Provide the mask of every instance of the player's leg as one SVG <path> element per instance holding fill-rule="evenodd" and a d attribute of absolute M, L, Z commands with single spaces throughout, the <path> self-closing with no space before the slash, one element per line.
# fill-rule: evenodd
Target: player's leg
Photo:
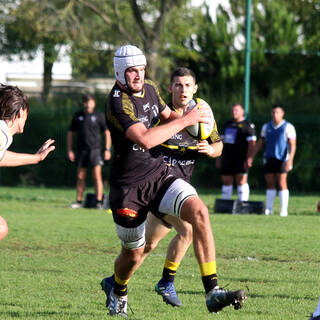
<path fill-rule="evenodd" d="M 277 168 L 275 159 L 272 158 L 267 160 L 263 167 L 265 180 L 266 182 L 266 206 L 265 215 L 269 215 L 273 214 L 273 208 L 274 202 L 276 195 L 276 186 L 277 178 L 276 176 Z"/>
<path fill-rule="evenodd" d="M 162 296 L 164 301 L 165 302 L 173 306 L 180 306 L 182 305 L 176 293 L 174 285 L 174 281 L 176 273 L 184 256 L 193 240 L 192 229 L 192 225 L 176 217 L 170 215 L 166 215 L 163 219 L 168 223 L 174 227 L 177 232 L 175 236 L 171 241 L 167 249 L 167 253 L 163 270 L 162 277 L 155 287 L 156 292 Z"/>
<path fill-rule="evenodd" d="M 279 190 L 280 208 L 280 216 L 287 216 L 288 214 L 289 193 L 289 192 L 287 184 L 287 174 L 286 172 L 284 173 L 278 173 L 277 176 L 277 181 L 279 186 Z"/>
<path fill-rule="evenodd" d="M 231 175 L 222 175 L 221 180 L 222 178 L 222 199 L 228 200 L 231 199 L 233 191 L 233 176 Z"/>
<path fill-rule="evenodd" d="M 0 241 L 4 239 L 6 236 L 8 232 L 8 226 L 6 220 L 2 217 L 0 215 Z"/>
<path fill-rule="evenodd" d="M 171 226 L 153 214 L 153 213 L 149 212 L 148 215 L 146 222 L 145 235 L 146 244 L 145 245 L 145 250 L 144 254 L 146 255 L 156 248 L 160 240 L 164 238 L 170 231 L 171 230 Z"/>
<path fill-rule="evenodd" d="M 237 185 L 238 199 L 241 201 L 248 201 L 249 199 L 250 191 L 248 183 L 248 176 L 247 171 L 244 166 L 245 165 L 245 161 L 244 159 L 240 159 L 236 162 L 235 167 L 235 171 L 236 169 L 235 176 Z"/>
<path fill-rule="evenodd" d="M 267 173 L 266 175 L 265 173 L 266 187 L 267 185 L 266 196 L 266 214 L 268 215 L 273 214 L 273 208 L 274 202 L 276 195 L 276 174 L 274 173 Z"/>
<path fill-rule="evenodd" d="M 214 240 L 210 222 L 208 210 L 202 200 L 198 197 L 195 189 L 190 185 L 181 179 L 177 179 L 170 185 L 161 200 L 159 207 L 160 212 L 174 215 L 179 217 L 192 225 L 193 233 L 193 243 L 195 255 L 199 264 L 202 280 L 206 294 L 206 301 L 207 307 L 210 312 L 217 312 L 226 306 L 233 305 L 236 309 L 241 307 L 241 303 L 246 297 L 244 290 L 230 291 L 221 290 L 217 285 L 216 261 Z"/>
<path fill-rule="evenodd" d="M 249 185 L 247 181 L 247 177 L 248 177 L 247 173 L 236 174 L 237 191 L 238 193 L 238 199 L 241 201 L 247 201 L 249 200 L 250 190 Z"/>
<path fill-rule="evenodd" d="M 319 301 L 317 306 L 315 310 L 310 317 L 309 320 L 320 320 L 320 299 L 319 297 Z"/>
<path fill-rule="evenodd" d="M 95 190 L 97 202 L 97 208 L 103 209 L 102 203 L 103 199 L 103 192 L 104 186 L 103 188 L 102 170 L 103 160 L 101 156 L 101 150 L 99 149 L 94 149 L 90 151 L 90 158 L 89 160 L 92 167 L 92 174 Z"/>
<path fill-rule="evenodd" d="M 97 165 L 92 168 L 92 175 L 94 183 L 95 190 L 97 202 L 101 204 L 102 204 L 103 196 L 103 186 L 102 171 L 102 167 L 101 165 Z"/>
<path fill-rule="evenodd" d="M 103 279 L 101 283 L 102 288 L 105 292 L 107 297 L 106 305 L 110 311 L 110 315 L 115 315 L 126 316 L 127 312 L 127 286 L 129 281 L 133 274 L 141 264 L 144 256 L 145 238 L 145 223 L 147 216 L 147 211 L 145 204 L 149 202 L 150 196 L 147 191 L 152 189 L 150 185 L 154 182 L 147 182 L 144 184 L 131 187 L 117 187 L 111 186 L 110 191 L 109 198 L 115 224 L 117 230 L 117 234 L 122 244 L 121 251 L 114 264 L 114 273 L 111 277 Z"/>
<path fill-rule="evenodd" d="M 77 174 L 76 191 L 76 202 L 71 205 L 72 208 L 82 208 L 83 196 L 85 190 L 86 184 L 86 176 L 87 170 L 88 169 L 79 167 L 77 170 Z"/>

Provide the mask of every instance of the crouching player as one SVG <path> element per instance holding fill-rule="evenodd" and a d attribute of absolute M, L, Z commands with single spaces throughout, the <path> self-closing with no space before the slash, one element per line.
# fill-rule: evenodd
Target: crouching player
<path fill-rule="evenodd" d="M 0 167 L 12 167 L 32 164 L 36 164 L 45 159 L 49 153 L 55 149 L 55 146 L 53 146 L 54 140 L 51 139 L 47 140 L 35 154 L 18 153 L 12 152 L 7 150 L 13 141 L 13 135 L 23 133 L 24 127 L 28 116 L 29 106 L 27 98 L 19 88 L 12 86 L 0 84 Z M 0 221 L 0 241 L 5 237 L 8 232 L 8 227 L 3 217 Z"/>

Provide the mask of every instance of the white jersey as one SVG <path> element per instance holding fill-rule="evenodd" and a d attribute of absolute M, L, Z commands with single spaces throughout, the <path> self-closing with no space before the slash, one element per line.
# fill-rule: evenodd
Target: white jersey
<path fill-rule="evenodd" d="M 5 152 L 9 147 L 11 144 L 13 139 L 6 122 L 2 120 L 0 120 L 0 161 L 3 157 Z"/>

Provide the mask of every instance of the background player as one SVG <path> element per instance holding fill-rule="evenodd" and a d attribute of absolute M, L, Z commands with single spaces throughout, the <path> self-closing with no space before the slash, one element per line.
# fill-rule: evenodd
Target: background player
<path fill-rule="evenodd" d="M 232 120 L 230 120 L 224 124 L 223 129 L 222 137 L 224 145 L 222 156 L 216 160 L 217 167 L 221 169 L 222 179 L 222 199 L 231 199 L 233 191 L 233 184 L 234 176 L 236 181 L 238 194 L 238 199 L 241 201 L 248 201 L 250 192 L 248 181 L 248 159 L 251 155 L 256 142 L 255 125 L 244 118 L 245 113 L 243 108 L 240 104 L 236 104 L 231 107 Z"/>
<path fill-rule="evenodd" d="M 48 139 L 35 154 L 18 153 L 7 150 L 13 142 L 13 135 L 23 133 L 29 110 L 29 104 L 27 98 L 19 88 L 7 85 L 0 84 L 0 167 L 12 167 L 32 164 L 36 164 L 45 159 L 49 153 L 55 149 L 55 146 L 53 146 L 54 140 Z M 8 227 L 4 218 L 0 217 L 0 241 L 8 234 Z"/>
<path fill-rule="evenodd" d="M 267 200 L 266 209 L 266 214 L 268 215 L 273 213 L 273 205 L 276 194 L 276 185 L 278 182 L 279 189 L 280 207 L 280 216 L 287 216 L 288 212 L 289 192 L 287 184 L 287 175 L 293 166 L 293 161 L 296 150 L 296 134 L 294 126 L 290 123 L 284 120 L 284 109 L 279 105 L 277 104 L 272 107 L 271 115 L 272 121 L 264 124 L 261 130 L 261 136 L 254 149 L 252 155 L 248 160 L 249 166 L 252 166 L 253 159 L 265 143 L 264 160 L 264 174 L 267 186 L 266 195 Z"/>
<path fill-rule="evenodd" d="M 178 218 L 171 215 L 165 215 L 158 213 L 149 213 L 146 224 L 146 239 L 145 254 L 148 254 L 151 250 L 155 249 L 160 240 L 167 235 L 173 226 L 178 233 L 171 241 L 168 247 L 161 280 L 157 284 L 155 289 L 158 294 L 162 295 L 164 301 L 173 306 L 181 306 L 181 303 L 177 296 L 174 286 L 174 279 L 178 268 L 189 246 L 192 242 L 192 226 L 188 223 Z M 223 145 L 218 133 L 216 123 L 214 129 L 210 137 L 206 140 L 198 142 L 189 136 L 186 131 L 182 131 L 174 135 L 162 145 L 164 161 L 170 166 L 172 174 L 185 180 L 190 183 L 191 178 L 199 153 L 205 154 L 210 157 L 214 158 L 221 155 Z M 192 99 L 197 90 L 197 84 L 195 74 L 190 69 L 184 68 L 177 68 L 172 72 L 170 82 L 170 91 L 172 95 L 172 102 L 168 105 L 170 109 L 182 115 L 188 106 L 188 102 Z"/>
<path fill-rule="evenodd" d="M 226 306 L 232 305 L 236 308 L 241 307 L 242 300 L 246 298 L 244 290 L 226 292 L 217 286 L 217 282 L 215 248 L 208 210 L 197 194 L 194 188 L 182 179 L 178 179 L 171 175 L 168 168 L 163 161 L 159 145 L 186 127 L 195 124 L 200 121 L 207 122 L 208 111 L 204 108 L 200 109 L 195 108 L 181 117 L 171 111 L 161 98 L 156 87 L 151 81 L 145 80 L 146 59 L 141 50 L 134 46 L 124 45 L 117 50 L 114 57 L 114 64 L 116 79 L 116 83 L 109 95 L 106 112 L 113 143 L 115 155 L 111 170 L 110 185 L 110 204 L 118 236 L 122 242 L 121 251 L 114 264 L 114 276 L 102 280 L 101 285 L 107 296 L 107 304 L 111 315 L 127 316 L 127 285 L 135 270 L 139 267 L 143 260 L 145 243 L 145 223 L 148 211 L 155 211 L 176 216 L 191 224 L 193 231 L 193 244 L 196 257 L 198 261 L 206 294 L 206 304 L 209 312 L 217 312 Z M 167 123 L 159 125 L 160 119 Z"/>
<path fill-rule="evenodd" d="M 93 96 L 87 94 L 82 97 L 83 106 L 83 110 L 76 112 L 73 117 L 67 136 L 67 144 L 69 160 L 77 163 L 76 202 L 71 205 L 72 208 L 78 208 L 82 207 L 83 195 L 86 184 L 87 167 L 92 166 L 92 173 L 96 195 L 97 203 L 96 205 L 98 209 L 102 209 L 103 193 L 102 166 L 104 162 L 101 156 L 101 149 L 102 141 L 101 134 L 103 133 L 105 140 L 104 160 L 111 160 L 111 141 L 110 132 L 106 126 L 105 115 L 101 112 L 95 112 L 96 102 Z M 77 135 L 77 150 L 75 155 L 72 149 L 74 133 Z"/>

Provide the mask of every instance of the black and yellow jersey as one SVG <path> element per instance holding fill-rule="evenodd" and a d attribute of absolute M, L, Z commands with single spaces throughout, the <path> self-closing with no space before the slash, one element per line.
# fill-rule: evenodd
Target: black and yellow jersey
<path fill-rule="evenodd" d="M 181 178 L 190 183 L 191 178 L 194 168 L 196 162 L 199 154 L 197 150 L 197 140 L 194 140 L 186 131 L 182 131 L 171 137 L 171 138 L 161 145 L 162 147 L 163 158 L 164 162 L 171 166 L 171 173 L 176 176 Z M 213 131 L 210 136 L 207 140 L 209 144 L 217 142 L 221 140 L 218 131 L 217 126 L 215 123 Z M 171 110 L 175 110 L 172 104 L 168 104 Z"/>
<path fill-rule="evenodd" d="M 159 172 L 165 169 L 165 165 L 162 160 L 161 151 L 161 147 L 157 146 L 149 150 L 145 150 L 126 137 L 125 132 L 130 126 L 139 122 L 145 125 L 147 129 L 157 126 L 160 122 L 160 113 L 165 109 L 166 105 L 160 96 L 157 88 L 153 82 L 146 80 L 143 91 L 141 95 L 136 95 L 128 93 L 115 84 L 110 93 L 106 107 L 106 112 L 107 124 L 110 131 L 115 155 L 112 163 L 110 175 L 110 184 L 119 185 L 128 185 L 139 184 L 150 179 Z"/>

